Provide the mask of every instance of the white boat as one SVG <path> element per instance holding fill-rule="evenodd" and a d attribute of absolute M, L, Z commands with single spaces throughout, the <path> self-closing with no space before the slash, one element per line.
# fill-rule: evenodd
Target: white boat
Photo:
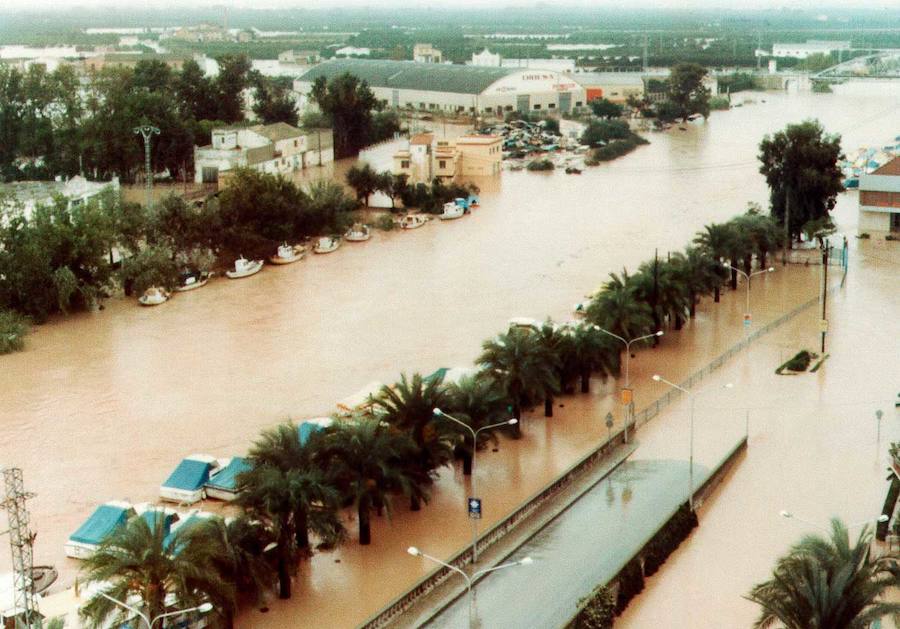
<path fill-rule="evenodd" d="M 199 288 L 205 285 L 213 275 L 213 272 L 201 271 L 189 271 L 181 274 L 181 285 L 174 289 L 179 292 L 185 292 Z"/>
<path fill-rule="evenodd" d="M 344 235 L 345 240 L 352 242 L 361 242 L 369 240 L 371 236 L 368 226 L 363 224 L 354 224 Z"/>
<path fill-rule="evenodd" d="M 426 216 L 419 214 L 405 215 L 399 222 L 400 229 L 415 229 L 424 225 L 429 220 Z"/>
<path fill-rule="evenodd" d="M 542 324 L 541 322 L 535 319 L 527 317 L 514 317 L 508 320 L 508 327 L 511 329 L 515 328 L 536 331 L 540 331 Z"/>
<path fill-rule="evenodd" d="M 277 250 L 277 254 L 269 257 L 270 264 L 283 265 L 299 261 L 304 257 L 306 252 L 305 248 L 301 245 L 290 246 L 285 243 L 279 246 Z"/>
<path fill-rule="evenodd" d="M 262 268 L 263 264 L 263 260 L 248 260 L 240 256 L 234 263 L 235 267 L 234 271 L 226 271 L 227 277 L 231 279 L 237 279 L 249 276 L 259 272 Z"/>
<path fill-rule="evenodd" d="M 194 454 L 182 460 L 160 487 L 159 495 L 164 500 L 184 504 L 192 504 L 206 497 L 204 487 L 222 468 L 222 462 L 212 456 L 201 454 Z"/>
<path fill-rule="evenodd" d="M 125 526 L 128 520 L 136 515 L 134 508 L 129 502 L 115 501 L 110 501 L 98 507 L 94 512 L 68 539 L 65 545 L 65 553 L 69 558 L 84 559 L 90 557 L 104 541 L 118 529 Z"/>
<path fill-rule="evenodd" d="M 465 208 L 453 202 L 448 202 L 443 205 L 442 213 L 438 216 L 440 220 L 450 220 L 459 218 L 463 216 L 465 212 Z"/>
<path fill-rule="evenodd" d="M 161 288 L 157 287 L 151 287 L 146 290 L 142 296 L 138 298 L 139 304 L 146 306 L 152 306 L 159 305 L 167 301 L 169 297 L 168 292 Z"/>
<path fill-rule="evenodd" d="M 332 236 L 327 237 L 320 237 L 317 241 L 314 247 L 314 253 L 321 254 L 329 253 L 335 251 L 340 247 L 341 243 L 340 237 Z"/>

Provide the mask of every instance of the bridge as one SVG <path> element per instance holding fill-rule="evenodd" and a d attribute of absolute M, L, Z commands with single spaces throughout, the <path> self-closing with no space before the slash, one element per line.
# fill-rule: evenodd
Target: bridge
<path fill-rule="evenodd" d="M 833 66 L 813 75 L 812 80 L 828 81 L 848 79 L 853 78 L 900 79 L 900 49 L 890 49 L 886 50 L 873 51 L 868 54 L 851 59 Z"/>

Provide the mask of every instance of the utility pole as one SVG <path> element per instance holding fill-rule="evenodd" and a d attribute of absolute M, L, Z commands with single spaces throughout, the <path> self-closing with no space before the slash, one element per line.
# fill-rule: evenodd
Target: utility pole
<path fill-rule="evenodd" d="M 145 165 L 146 187 L 146 207 L 150 208 L 152 204 L 152 186 L 151 153 L 150 140 L 153 135 L 160 135 L 160 129 L 149 124 L 136 127 L 133 130 L 135 134 L 143 135 L 145 149 Z"/>
<path fill-rule="evenodd" d="M 24 491 L 23 477 L 21 468 L 5 468 L 3 472 L 6 497 L 2 504 L 7 513 L 13 569 L 13 578 L 15 609 L 21 616 L 22 626 L 30 628 L 37 624 L 37 612 L 33 590 L 33 545 L 34 537 L 29 530 L 29 515 L 24 501 L 35 495 Z"/>
<path fill-rule="evenodd" d="M 761 37 L 761 31 L 758 31 L 757 51 L 755 53 L 757 61 L 757 72 L 761 71 L 761 58 L 760 51 L 762 50 Z"/>
<path fill-rule="evenodd" d="M 827 295 L 827 291 L 828 287 L 827 282 L 829 244 L 827 238 L 824 242 L 822 250 L 823 278 L 822 319 L 821 324 L 822 328 L 821 333 L 821 352 L 824 357 L 825 351 L 825 342 L 827 321 L 826 317 Z"/>
<path fill-rule="evenodd" d="M 648 70 L 648 37 L 645 33 L 643 41 L 643 58 L 642 65 L 643 71 L 645 74 Z"/>
<path fill-rule="evenodd" d="M 784 267 L 787 263 L 787 251 L 791 248 L 790 218 L 790 208 L 791 190 L 789 186 L 786 188 L 785 199 L 785 241 L 784 243 L 782 261 Z"/>

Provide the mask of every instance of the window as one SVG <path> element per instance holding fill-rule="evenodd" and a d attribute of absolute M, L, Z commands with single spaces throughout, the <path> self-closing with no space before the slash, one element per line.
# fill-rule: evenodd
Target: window
<path fill-rule="evenodd" d="M 401 160 L 401 169 L 409 169 L 410 165 L 410 164 L 409 160 Z"/>
<path fill-rule="evenodd" d="M 439 169 L 445 169 L 446 167 L 446 160 L 439 160 Z"/>
<path fill-rule="evenodd" d="M 507 105 L 506 107 L 505 105 L 505 111 L 509 112 L 513 110 L 513 108 L 511 105 Z"/>
<path fill-rule="evenodd" d="M 539 104 L 535 104 L 533 107 L 534 110 L 539 110 L 541 109 L 541 105 Z"/>
<path fill-rule="evenodd" d="M 493 108 L 491 107 L 486 107 L 485 110 L 486 112 L 491 113 L 493 112 Z"/>
<path fill-rule="evenodd" d="M 550 103 L 548 106 L 548 108 L 552 109 L 556 107 L 556 104 L 554 103 Z"/>
<path fill-rule="evenodd" d="M 576 107 L 581 107 L 583 105 L 582 101 L 576 101 Z"/>

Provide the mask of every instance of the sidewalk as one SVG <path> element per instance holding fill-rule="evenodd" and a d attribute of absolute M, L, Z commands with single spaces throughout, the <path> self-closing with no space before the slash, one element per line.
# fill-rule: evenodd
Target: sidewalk
<path fill-rule="evenodd" d="M 268 613 L 248 609 L 238 620 L 238 626 L 281 628 L 288 616 L 296 626 L 355 627 L 433 570 L 431 566 L 405 553 L 412 544 L 441 559 L 453 556 L 470 543 L 471 527 L 464 508 L 468 484 L 458 467 L 443 470 L 432 489 L 432 500 L 421 512 L 411 513 L 403 500 L 397 500 L 392 520 L 376 518 L 372 525 L 373 543 L 363 548 L 356 541 L 355 522 L 347 518 L 351 536 L 346 544 L 332 552 L 317 554 L 299 568 L 293 600 L 271 600 Z M 480 530 L 487 530 L 535 492 L 608 437 L 603 419 L 608 411 L 615 416 L 614 432 L 621 427 L 621 411 L 616 394 L 619 382 L 593 380 L 591 394 L 559 397 L 554 419 L 543 419 L 540 407 L 523 417 L 523 439 L 516 441 L 501 438 L 498 451 L 480 454 L 478 469 L 484 512 Z M 665 385 L 651 381 L 653 372 L 677 383 L 741 339 L 745 289 L 742 283 L 736 291 L 724 290 L 720 305 L 707 298 L 698 306 L 697 317 L 680 332 L 669 332 L 658 349 L 640 349 L 631 363 L 631 378 L 638 410 L 666 393 Z M 753 279 L 751 295 L 754 325 L 763 325 L 818 294 L 818 268 L 778 265 L 778 272 Z M 786 346 L 779 354 L 787 358 L 792 349 Z"/>

